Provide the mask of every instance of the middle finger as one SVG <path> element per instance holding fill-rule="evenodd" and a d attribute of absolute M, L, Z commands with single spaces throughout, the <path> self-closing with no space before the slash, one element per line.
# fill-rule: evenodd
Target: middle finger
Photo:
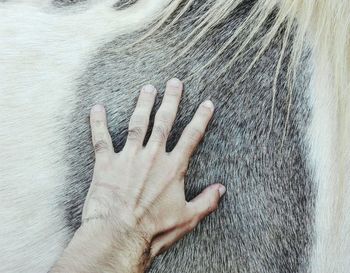
<path fill-rule="evenodd" d="M 168 81 L 166 89 L 162 103 L 155 117 L 155 120 L 151 136 L 147 145 L 157 149 L 161 148 L 165 149 L 166 142 L 171 129 L 175 119 L 182 93 L 183 89 L 183 85 L 181 81 L 175 78 Z"/>

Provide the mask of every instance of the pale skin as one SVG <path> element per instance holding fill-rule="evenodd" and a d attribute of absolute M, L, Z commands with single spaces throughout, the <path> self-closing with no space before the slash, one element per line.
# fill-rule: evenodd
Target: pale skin
<path fill-rule="evenodd" d="M 96 156 L 93 178 L 83 209 L 82 224 L 59 260 L 50 272 L 55 273 L 98 273 L 103 272 L 136 273 L 145 272 L 155 257 L 168 249 L 185 235 L 193 230 L 201 220 L 216 210 L 220 200 L 226 190 L 222 184 L 214 184 L 209 186 L 193 200 L 186 201 L 184 191 L 185 177 L 190 158 L 203 136 L 214 111 L 213 103 L 209 100 L 202 103 L 198 108 L 192 120 L 185 128 L 175 148 L 170 152 L 166 152 L 166 141 L 175 119 L 183 88 L 182 82 L 177 79 L 173 79 L 168 82 L 161 106 L 157 112 L 151 136 L 144 147 L 143 143 L 157 92 L 153 86 L 149 85 L 142 87 L 135 110 L 130 120 L 127 140 L 122 152 L 115 153 L 107 126 L 105 108 L 100 105 L 94 106 L 90 115 L 92 138 Z"/>

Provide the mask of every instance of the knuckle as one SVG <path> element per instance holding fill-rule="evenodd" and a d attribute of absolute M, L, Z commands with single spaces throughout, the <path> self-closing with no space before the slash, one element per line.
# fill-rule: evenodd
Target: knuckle
<path fill-rule="evenodd" d="M 97 141 L 94 145 L 94 147 L 95 153 L 99 153 L 104 152 L 108 150 L 108 145 L 106 141 L 104 140 L 101 140 Z"/>
<path fill-rule="evenodd" d="M 139 126 L 132 126 L 134 127 L 129 127 L 128 132 L 128 138 L 131 140 L 137 140 L 142 138 L 144 134 L 144 130 L 143 127 Z"/>
<path fill-rule="evenodd" d="M 138 140 L 144 136 L 147 128 L 147 121 L 143 115 L 141 114 L 134 114 L 131 119 L 129 123 L 128 134 L 128 138 L 132 140 Z"/>
<path fill-rule="evenodd" d="M 154 140 L 159 143 L 163 143 L 166 142 L 168 136 L 169 130 L 166 126 L 155 126 L 153 129 L 154 134 L 155 138 Z"/>

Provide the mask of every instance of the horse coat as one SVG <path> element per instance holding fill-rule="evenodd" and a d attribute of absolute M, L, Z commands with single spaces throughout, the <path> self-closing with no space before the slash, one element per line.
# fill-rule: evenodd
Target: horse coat
<path fill-rule="evenodd" d="M 211 183 L 220 182 L 228 188 L 217 212 L 209 217 L 167 253 L 157 258 L 149 272 L 214 273 L 305 273 L 347 273 L 350 267 L 350 212 L 348 123 L 348 83 L 349 41 L 349 4 L 344 1 L 320 1 L 206 0 L 122 0 L 118 1 L 24 0 L 1 0 L 0 5 L 0 205 L 0 273 L 36 273 L 47 272 L 60 255 L 80 223 L 81 210 L 92 176 L 93 156 L 88 119 L 90 106 L 102 102 L 107 108 L 109 125 L 116 151 L 121 150 L 126 139 L 127 126 L 141 86 L 147 83 L 153 83 L 160 92 L 151 119 L 160 103 L 166 80 L 175 76 L 185 81 L 185 90 L 176 120 L 166 150 L 171 151 L 201 101 L 210 98 L 217 107 L 205 137 L 191 161 L 186 183 L 186 196 L 190 199 Z"/>

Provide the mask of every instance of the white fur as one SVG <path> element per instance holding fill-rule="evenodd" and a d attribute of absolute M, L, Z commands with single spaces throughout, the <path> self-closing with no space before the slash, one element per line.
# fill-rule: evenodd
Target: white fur
<path fill-rule="evenodd" d="M 0 272 L 13 273 L 36 273 L 47 272 L 60 253 L 69 238 L 65 229 L 61 208 L 57 207 L 57 197 L 62 191 L 67 167 L 62 161 L 65 144 L 62 132 L 58 131 L 63 123 L 67 125 L 75 98 L 75 79 L 83 72 L 87 62 L 100 46 L 109 41 L 117 35 L 140 28 L 153 18 L 171 0 L 141 0 L 132 9 L 116 12 L 110 8 L 112 1 L 89 1 L 87 6 L 82 6 L 68 12 L 59 12 L 50 7 L 48 0 L 11 0 L 0 4 L 0 138 L 1 155 L 0 160 L 0 198 L 1 202 L 0 215 Z M 315 178 L 318 182 L 318 193 L 316 207 L 316 239 L 313 251 L 312 273 L 346 273 L 350 266 L 350 210 L 349 191 L 350 166 L 347 157 L 339 157 L 337 127 L 339 118 L 337 97 L 330 91 L 332 84 L 331 72 L 327 71 L 328 62 L 315 52 L 315 70 L 312 83 L 311 101 L 313 109 L 309 138 L 312 153 L 310 160 L 315 171 Z M 341 162 L 346 164 L 346 173 L 340 178 L 338 168 Z M 348 150 L 341 154 L 348 155 Z"/>
<path fill-rule="evenodd" d="M 60 253 L 69 238 L 64 227 L 62 208 L 57 208 L 57 195 L 62 193 L 66 170 L 62 160 L 65 143 L 63 138 L 64 134 L 58 131 L 62 124 L 69 123 L 69 114 L 75 101 L 74 90 L 74 80 L 84 69 L 86 63 L 99 46 L 110 40 L 120 33 L 133 30 L 143 26 L 161 9 L 164 1 L 144 0 L 127 12 L 117 12 L 111 8 L 110 1 L 91 2 L 89 7 L 67 12 L 55 12 L 46 1 L 27 1 L 0 2 L 0 96 L 0 122 L 1 126 L 0 137 L 1 156 L 0 163 L 0 197 L 1 203 L 0 214 L 1 218 L 0 231 L 0 272 L 33 273 L 47 272 Z"/>
<path fill-rule="evenodd" d="M 310 161 L 315 172 L 315 181 L 317 181 L 318 194 L 316 200 L 316 206 L 315 229 L 316 233 L 311 266 L 313 273 L 344 273 L 349 272 L 350 268 L 350 202 L 349 198 L 350 194 L 349 151 L 349 144 L 344 147 L 340 145 L 339 126 L 339 116 L 343 114 L 339 110 L 339 103 L 338 98 L 332 91 L 332 80 L 329 63 L 326 58 L 314 51 L 314 72 L 311 84 L 311 92 L 310 96 L 311 106 L 313 110 L 312 114 L 311 125 L 309 129 L 309 140 L 311 148 L 311 154 Z M 342 172 L 341 168 L 342 164 L 347 164 L 347 171 L 343 177 Z M 348 155 L 345 158 L 340 155 L 342 154 Z"/>

